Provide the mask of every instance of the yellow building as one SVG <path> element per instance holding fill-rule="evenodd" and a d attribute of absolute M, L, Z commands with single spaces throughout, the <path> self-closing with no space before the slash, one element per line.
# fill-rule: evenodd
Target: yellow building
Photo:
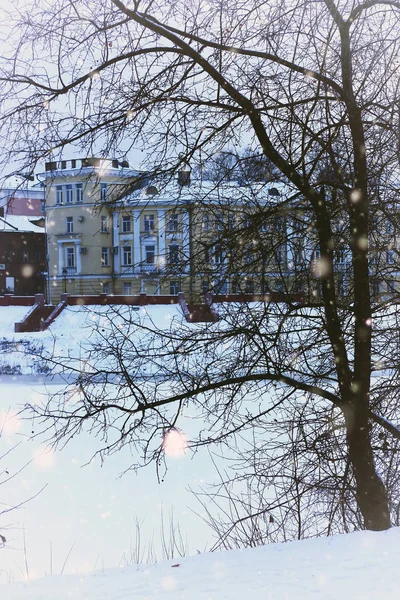
<path fill-rule="evenodd" d="M 288 200 L 289 191 L 283 183 L 254 182 L 243 187 L 234 182 L 222 184 L 190 180 L 190 173 L 182 170 L 174 180 L 149 180 L 147 175 L 130 168 L 127 162 L 94 158 L 46 163 L 45 177 L 49 284 L 50 303 L 58 303 L 61 293 L 84 295 L 110 294 L 119 295 L 176 295 L 182 290 L 190 301 L 198 299 L 206 291 L 223 294 L 280 292 L 285 293 L 301 292 L 318 297 L 318 268 L 319 250 L 301 206 Z M 349 264 L 345 252 L 339 251 L 336 256 L 339 292 L 346 296 L 346 270 Z"/>
<path fill-rule="evenodd" d="M 62 293 L 90 295 L 103 293 L 129 295 L 144 292 L 148 294 L 176 294 L 182 289 L 188 289 L 189 265 L 188 261 L 189 249 L 188 241 L 189 211 L 180 205 L 178 185 L 176 198 L 158 192 L 154 186 L 146 186 L 145 175 L 116 160 L 89 158 L 46 163 L 45 172 L 38 176 L 45 181 L 46 194 L 47 247 L 49 271 L 49 298 L 52 303 L 58 302 Z M 141 188 L 138 193 L 132 193 L 136 186 Z"/>

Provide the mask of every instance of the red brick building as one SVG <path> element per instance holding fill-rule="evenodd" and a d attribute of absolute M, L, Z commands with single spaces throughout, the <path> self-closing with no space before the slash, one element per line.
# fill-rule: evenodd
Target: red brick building
<path fill-rule="evenodd" d="M 0 295 L 7 293 L 18 295 L 32 295 L 36 293 L 44 293 L 45 288 L 46 254 L 44 226 L 40 226 L 36 223 L 44 224 L 40 216 L 34 217 L 8 215 L 6 218 L 0 216 Z M 0 215 L 3 212 L 0 207 Z"/>
<path fill-rule="evenodd" d="M 20 215 L 32 217 L 45 217 L 44 202 L 44 188 L 39 187 L 25 189 L 19 188 L 0 188 L 0 207 L 3 207 L 5 217 L 12 215 Z"/>

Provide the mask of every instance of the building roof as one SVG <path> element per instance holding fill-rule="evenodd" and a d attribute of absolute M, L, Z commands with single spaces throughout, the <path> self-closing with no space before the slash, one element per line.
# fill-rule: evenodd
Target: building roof
<path fill-rule="evenodd" d="M 122 198 L 122 203 L 130 205 L 163 204 L 189 204 L 202 203 L 228 205 L 239 205 L 243 203 L 250 204 L 266 203 L 270 204 L 279 202 L 288 197 L 290 190 L 284 182 L 253 182 L 247 185 L 241 185 L 235 181 L 223 183 L 200 180 L 194 180 L 188 185 L 179 185 L 177 181 L 164 182 L 155 180 L 150 182 L 146 187 L 136 190 Z"/>
<path fill-rule="evenodd" d="M 0 217 L 0 232 L 20 232 L 45 233 L 45 229 L 33 223 L 39 218 L 16 215 L 11 215 L 4 218 Z"/>

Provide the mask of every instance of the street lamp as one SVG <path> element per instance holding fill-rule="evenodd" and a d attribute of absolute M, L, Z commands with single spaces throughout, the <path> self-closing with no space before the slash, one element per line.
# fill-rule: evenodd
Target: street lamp
<path fill-rule="evenodd" d="M 68 270 L 65 266 L 62 270 L 63 279 L 64 285 L 64 293 L 66 293 L 67 278 Z"/>

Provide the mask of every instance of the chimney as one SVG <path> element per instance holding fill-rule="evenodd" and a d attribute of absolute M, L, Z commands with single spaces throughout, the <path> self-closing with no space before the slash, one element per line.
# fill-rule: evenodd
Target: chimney
<path fill-rule="evenodd" d="M 190 184 L 190 170 L 179 170 L 178 173 L 178 185 L 183 186 L 189 186 Z"/>
<path fill-rule="evenodd" d="M 4 218 L 4 206 L 0 206 L 0 217 L 3 218 Z"/>

